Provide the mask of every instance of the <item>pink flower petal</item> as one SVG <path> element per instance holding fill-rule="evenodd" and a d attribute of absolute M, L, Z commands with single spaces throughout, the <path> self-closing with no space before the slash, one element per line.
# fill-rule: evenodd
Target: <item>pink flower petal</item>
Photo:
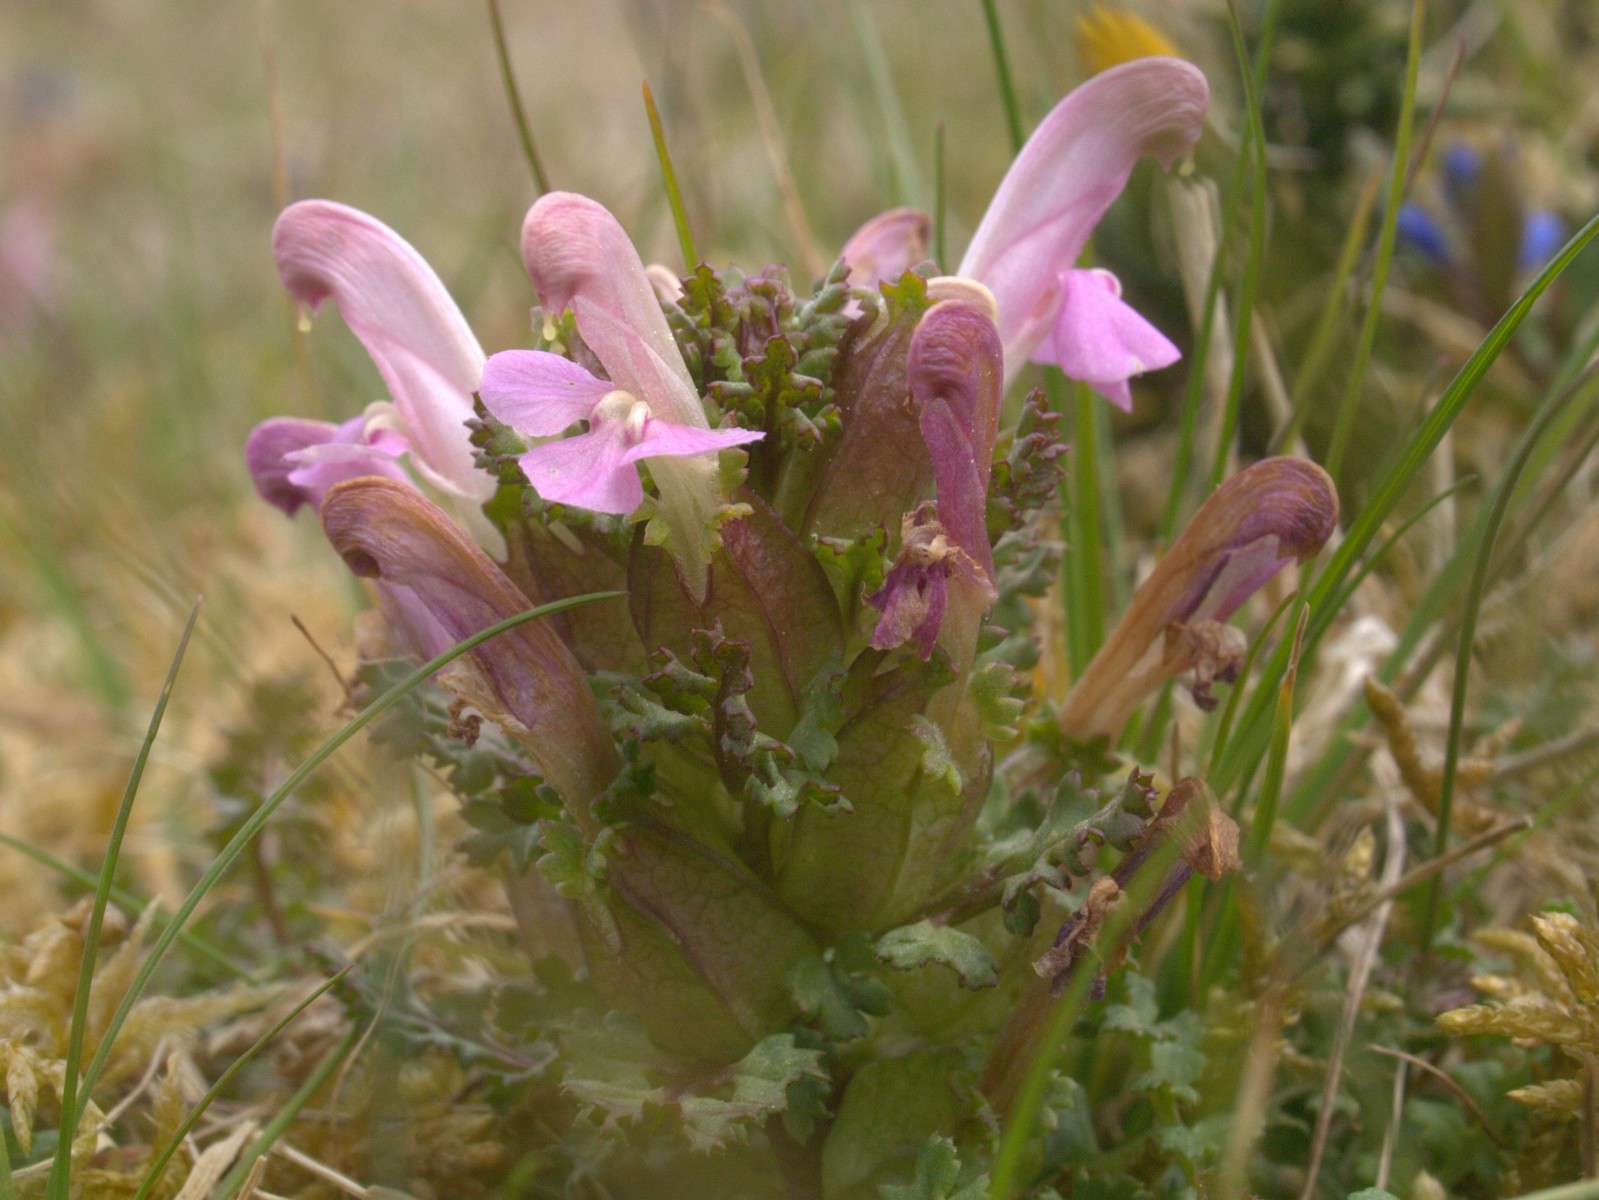
<path fill-rule="evenodd" d="M 1170 365 L 1180 359 L 1179 349 L 1121 298 L 1119 284 L 1109 271 L 1073 269 L 1062 273 L 1060 285 L 1061 304 L 1051 337 L 1034 351 L 1034 360 L 1056 363 L 1068 377 L 1088 383 L 1118 407 L 1131 409 L 1131 394 L 1126 381 L 1136 375 Z"/>
<path fill-rule="evenodd" d="M 598 424 L 591 432 L 539 445 L 519 458 L 521 469 L 544 500 L 622 516 L 636 508 L 643 500 L 643 489 L 636 469 L 625 456 L 629 448 L 624 427 L 618 422 Z"/>
<path fill-rule="evenodd" d="M 1095 224 L 1122 190 L 1138 158 L 1149 153 L 1168 166 L 1190 150 L 1201 132 L 1209 92 L 1204 76 L 1189 63 L 1170 57 L 1150 57 L 1123 64 L 1093 77 L 1066 96 L 1038 127 L 1009 169 L 971 241 L 957 274 L 981 280 L 998 300 L 1008 380 L 1014 376 L 1051 329 L 1059 308 L 1059 275 L 1073 267 Z"/>
<path fill-rule="evenodd" d="M 571 306 L 583 339 L 602 363 L 613 384 L 646 404 L 652 416 L 687 427 L 707 428 L 705 412 L 636 250 L 617 220 L 600 204 L 574 193 L 545 194 L 528 212 L 522 231 L 522 256 L 543 305 L 556 311 Z M 714 462 L 700 457 L 665 459 L 652 472 L 660 492 L 661 515 L 669 532 L 668 545 L 682 570 L 691 595 L 703 598 L 709 579 L 705 531 L 723 500 Z"/>
<path fill-rule="evenodd" d="M 472 414 L 472 394 L 478 387 L 484 363 L 482 351 L 446 288 L 420 255 L 393 230 L 369 215 L 332 201 L 310 200 L 293 204 L 280 215 L 273 232 L 273 248 L 282 282 L 294 297 L 313 309 L 331 297 L 351 331 L 361 340 L 386 384 L 421 468 L 431 482 L 452 493 L 482 501 L 493 494 L 494 482 L 476 467 L 464 423 Z"/>
<path fill-rule="evenodd" d="M 373 474 L 407 482 L 406 476 L 396 460 L 406 446 L 389 431 L 379 431 L 369 440 L 364 440 L 365 417 L 357 417 L 338 425 L 320 421 L 281 417 L 264 421 L 251 432 L 245 444 L 245 461 L 260 496 L 291 516 L 304 504 L 319 508 L 328 491 L 338 482 Z"/>
<path fill-rule="evenodd" d="M 931 222 L 927 214 L 915 208 L 899 207 L 881 213 L 865 222 L 844 245 L 841 256 L 849 266 L 849 282 L 858 286 L 874 287 L 883 282 L 897 280 L 910 268 L 928 257 Z"/>
<path fill-rule="evenodd" d="M 762 431 L 734 428 L 710 430 L 687 427 L 652 418 L 647 422 L 642 440 L 625 451 L 622 461 L 629 463 L 664 457 L 686 457 L 708 453 L 762 439 L 765 435 Z"/>
<path fill-rule="evenodd" d="M 478 395 L 494 418 L 524 434 L 541 437 L 560 433 L 577 421 L 587 419 L 596 404 L 615 387 L 612 383 L 600 379 L 576 363 L 554 353 L 526 350 L 511 350 L 494 354 L 486 362 Z"/>
<path fill-rule="evenodd" d="M 544 307 L 556 312 L 572 307 L 582 337 L 605 368 L 615 386 L 646 402 L 654 415 L 681 424 L 705 427 L 703 408 L 638 253 L 616 218 L 599 203 L 575 193 L 551 192 L 542 197 L 529 210 L 522 229 L 522 251 L 525 265 Z"/>

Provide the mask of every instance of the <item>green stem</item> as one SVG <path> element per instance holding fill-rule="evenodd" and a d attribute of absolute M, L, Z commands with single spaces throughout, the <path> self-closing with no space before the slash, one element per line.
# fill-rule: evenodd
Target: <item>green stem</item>
<path fill-rule="evenodd" d="M 1019 106 L 1015 92 L 995 0 L 983 0 L 983 6 L 998 83 L 1013 151 L 1019 151 L 1024 143 L 1023 130 Z"/>
<path fill-rule="evenodd" d="M 242 1155 L 219 1185 L 216 1194 L 222 1200 L 232 1200 L 260 1158 L 274 1146 L 310 1100 L 328 1081 L 361 1039 L 365 1032 L 358 1026 L 352 1026 L 343 1039 L 327 1054 L 301 1086 L 266 1126 L 258 1137 Z"/>
<path fill-rule="evenodd" d="M 547 193 L 550 189 L 541 161 L 537 152 L 531 129 L 520 94 L 509 52 L 498 0 L 488 0 L 488 8 L 495 46 L 503 83 L 523 151 L 539 194 Z"/>
<path fill-rule="evenodd" d="M 684 260 L 686 273 L 693 273 L 699 261 L 672 161 L 668 149 L 660 116 L 649 85 L 646 81 L 642 86 L 643 99 L 662 174 L 663 182 Z"/>
<path fill-rule="evenodd" d="M 1096 427 L 1101 418 L 1101 401 L 1086 384 L 1073 384 L 1075 419 L 1072 516 L 1073 544 L 1068 548 L 1075 584 L 1072 600 L 1079 613 L 1083 661 L 1072 663 L 1074 675 L 1081 673 L 1103 642 L 1104 632 L 1100 498 L 1101 488 L 1098 465 L 1099 434 Z"/>
<path fill-rule="evenodd" d="M 45 1195 L 52 1200 L 66 1200 L 69 1188 L 72 1147 L 79 1118 L 89 1099 L 89 1082 L 85 1080 L 83 1105 L 78 1104 L 78 1079 L 88 1020 L 88 1009 L 100 936 L 125 833 L 142 777 L 176 683 L 177 676 L 199 616 L 201 602 L 197 599 L 188 617 L 132 769 L 114 821 L 102 867 L 98 877 L 93 907 L 84 935 L 63 1074 L 58 1140 Z"/>
<path fill-rule="evenodd" d="M 1416 85 L 1424 22 L 1424 0 L 1413 0 L 1402 103 L 1391 166 L 1385 211 L 1381 222 L 1370 297 L 1359 334 L 1353 367 L 1338 411 L 1325 465 L 1334 479 L 1338 476 L 1362 395 L 1369 361 L 1381 312 L 1381 303 L 1395 244 L 1398 213 L 1401 207 L 1410 163 L 1410 146 L 1414 117 Z"/>
<path fill-rule="evenodd" d="M 311 1004 L 347 974 L 351 967 L 345 967 L 308 994 L 226 1068 L 180 1124 L 147 1170 L 132 1200 L 146 1200 L 158 1183 L 167 1164 L 182 1145 L 184 1140 L 213 1102 L 223 1093 L 234 1078 L 292 1022 Z"/>

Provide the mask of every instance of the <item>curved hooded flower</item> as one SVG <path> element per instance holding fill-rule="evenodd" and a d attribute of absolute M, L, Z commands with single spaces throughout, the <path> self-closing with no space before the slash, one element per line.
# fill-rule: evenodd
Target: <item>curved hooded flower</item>
<path fill-rule="evenodd" d="M 1068 376 L 1088 382 L 1114 403 L 1127 404 L 1126 379 L 1171 363 L 1179 356 L 1176 348 L 1120 298 L 1120 289 L 1108 272 L 1082 271 L 1076 265 L 1093 228 L 1124 187 L 1136 161 L 1147 153 L 1168 167 L 1191 151 L 1202 129 L 1209 91 L 1201 71 L 1178 58 L 1153 57 L 1126 63 L 1095 76 L 1069 93 L 1037 128 L 1010 167 L 977 229 L 956 273 L 985 283 L 998 302 L 1008 384 L 1029 359 L 1058 364 Z"/>
<path fill-rule="evenodd" d="M 1135 594 L 1124 615 L 1067 696 L 1060 715 L 1061 728 L 1071 737 L 1116 736 L 1139 702 L 1162 683 L 1189 669 L 1197 669 L 1201 687 L 1227 676 L 1226 665 L 1210 661 L 1238 646 L 1219 625 L 1286 564 L 1314 556 L 1337 526 L 1337 491 L 1324 469 L 1305 459 L 1282 457 L 1260 461 L 1228 478 L 1204 503 Z"/>
<path fill-rule="evenodd" d="M 261 497 L 291 516 L 305 503 L 318 510 L 329 489 L 344 480 L 371 475 L 403 481 L 408 480 L 399 460 L 410 446 L 404 437 L 369 411 L 340 424 L 292 417 L 273 417 L 254 427 L 245 444 L 245 461 Z"/>
<path fill-rule="evenodd" d="M 433 655 L 494 623 L 528 609 L 530 601 L 445 513 L 410 486 L 389 479 L 361 478 L 333 487 L 320 510 L 326 536 L 355 575 L 377 581 L 386 610 L 419 656 Z M 548 620 L 514 627 L 470 655 L 484 683 L 473 703 L 504 725 L 528 748 L 546 779 L 556 787 L 578 818 L 615 772 L 616 756 L 582 669 Z"/>
<path fill-rule="evenodd" d="M 911 207 L 900 207 L 885 211 L 869 219 L 845 243 L 840 255 L 849 267 L 849 279 L 854 284 L 868 286 L 897 279 L 907 270 L 928 256 L 932 220 L 925 212 Z"/>
<path fill-rule="evenodd" d="M 562 432 L 579 420 L 588 422 L 587 432 L 536 446 L 518 459 L 524 473 L 544 499 L 621 516 L 637 508 L 644 495 L 635 464 L 640 461 L 700 456 L 763 438 L 763 432 L 738 428 L 715 431 L 655 417 L 647 404 L 559 355 L 538 351 L 512 350 L 493 355 L 486 364 L 480 394 L 486 408 L 502 422 L 527 435 L 545 438 Z"/>
<path fill-rule="evenodd" d="M 881 590 L 868 599 L 883 614 L 872 637 L 872 646 L 883 650 L 913 639 L 920 657 L 929 658 L 948 617 L 962 643 L 951 650 L 958 663 L 970 653 L 965 643 L 995 596 L 993 559 L 986 524 L 988 485 L 1002 397 L 1002 358 L 997 332 L 987 309 L 974 300 L 945 300 L 933 306 L 919 322 L 908 353 L 907 377 L 933 473 L 937 505 L 924 504 L 905 516 L 900 553 Z"/>
<path fill-rule="evenodd" d="M 476 469 L 466 428 L 485 358 L 480 347 L 442 282 L 417 252 L 388 226 L 361 211 L 327 200 L 307 200 L 285 208 L 273 230 L 273 252 L 283 284 L 298 301 L 313 311 L 330 298 L 368 352 L 388 388 L 393 408 L 370 409 L 360 425 L 298 422 L 291 428 L 270 421 L 255 432 L 247 458 L 261 493 L 282 508 L 289 501 L 283 487 L 299 488 L 298 502 L 316 502 L 336 480 L 364 474 L 395 475 L 394 459 L 405 450 L 421 477 L 447 494 L 480 503 L 494 493 L 493 479 Z M 280 447 L 295 458 L 278 461 L 269 454 Z"/>
<path fill-rule="evenodd" d="M 604 368 L 613 388 L 644 407 L 602 414 L 589 434 L 604 433 L 571 450 L 552 451 L 542 464 L 573 483 L 574 473 L 593 468 L 610 482 L 603 496 L 618 504 L 624 497 L 618 472 L 627 453 L 615 431 L 606 433 L 604 427 L 620 417 L 631 431 L 633 450 L 644 444 L 651 420 L 657 422 L 654 453 L 637 454 L 632 458 L 657 457 L 652 469 L 673 551 L 694 596 L 702 597 L 706 589 L 711 528 L 722 501 L 716 464 L 707 452 L 721 444 L 701 445 L 680 431 L 710 433 L 703 406 L 669 328 L 641 258 L 616 218 L 599 203 L 575 193 L 549 192 L 529 209 L 522 230 L 523 261 L 543 307 L 554 313 L 571 308 L 581 337 Z"/>

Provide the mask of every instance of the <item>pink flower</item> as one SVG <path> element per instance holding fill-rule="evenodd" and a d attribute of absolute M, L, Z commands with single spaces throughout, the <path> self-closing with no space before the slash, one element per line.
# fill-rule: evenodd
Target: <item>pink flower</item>
<path fill-rule="evenodd" d="M 245 444 L 245 460 L 261 497 L 291 516 L 305 503 L 319 510 L 328 491 L 339 482 L 363 476 L 381 476 L 405 482 L 407 478 L 398 460 L 409 448 L 405 438 L 365 413 L 340 424 L 289 417 L 271 418 L 255 427 Z"/>
<path fill-rule="evenodd" d="M 1012 164 L 975 233 L 956 274 L 987 284 L 997 300 L 1007 384 L 1029 359 L 1056 364 L 1118 404 L 1128 404 L 1127 378 L 1176 361 L 1176 348 L 1119 299 L 1120 289 L 1108 272 L 1081 272 L 1076 264 L 1094 226 L 1122 190 L 1138 158 L 1149 153 L 1168 167 L 1191 150 L 1202 130 L 1209 87 L 1199 69 L 1177 58 L 1150 56 L 1098 74 L 1068 94 L 1042 122 Z"/>
<path fill-rule="evenodd" d="M 545 437 L 558 434 L 580 420 L 588 423 L 587 432 L 537 445 L 518 459 L 524 473 L 543 499 L 606 513 L 625 514 L 638 507 L 644 495 L 635 464 L 642 460 L 694 458 L 763 438 L 763 432 L 738 428 L 715 430 L 656 417 L 646 403 L 561 356 L 541 351 L 513 350 L 492 355 L 485 367 L 480 392 L 485 407 L 499 420 L 528 436 Z"/>
<path fill-rule="evenodd" d="M 544 308 L 555 313 L 571 308 L 582 339 L 602 364 L 612 386 L 642 408 L 624 407 L 618 400 L 602 413 L 594 402 L 568 420 L 592 416 L 590 432 L 575 445 L 548 449 L 536 463 L 550 486 L 612 506 L 604 511 L 624 511 L 642 495 L 629 465 L 641 458 L 655 457 L 652 476 L 660 492 L 660 508 L 669 547 L 696 599 L 705 596 L 716 515 L 722 507 L 720 479 L 708 451 L 736 442 L 691 435 L 710 433 L 702 402 L 685 365 L 639 255 L 615 217 L 599 203 L 574 193 L 552 192 L 530 208 L 521 231 L 524 263 Z M 587 471 L 596 475 L 588 484 L 578 478 Z"/>
<path fill-rule="evenodd" d="M 1130 377 L 1170 365 L 1180 359 L 1180 350 L 1121 298 L 1121 285 L 1113 273 L 1100 269 L 1072 269 L 1060 276 L 1060 308 L 1052 331 L 1034 352 L 1034 360 L 1058 365 L 1068 377 L 1090 384 L 1098 393 L 1127 412 L 1131 407 Z"/>
<path fill-rule="evenodd" d="M 849 281 L 859 286 L 875 286 L 883 282 L 895 282 L 906 271 L 928 257 L 931 221 L 927 214 L 915 208 L 901 207 L 882 212 L 864 223 L 847 241 L 840 254 L 849 268 Z"/>
<path fill-rule="evenodd" d="M 273 250 L 282 282 L 293 296 L 312 310 L 331 298 L 349 328 L 364 345 L 389 390 L 395 419 L 388 422 L 410 451 L 410 461 L 425 481 L 454 496 L 481 503 L 495 491 L 493 479 L 475 468 L 465 423 L 473 414 L 472 396 L 480 379 L 485 356 L 443 283 L 414 248 L 381 221 L 352 208 L 323 199 L 292 204 L 279 217 L 273 232 Z M 328 440 L 330 444 L 350 445 L 373 439 L 363 436 Z"/>
<path fill-rule="evenodd" d="M 986 524 L 987 493 L 1002 396 L 1002 353 L 997 332 L 985 308 L 959 299 L 937 303 L 919 322 L 908 353 L 907 380 L 934 477 L 937 504 L 922 503 L 903 519 L 900 551 L 883 587 L 867 599 L 881 614 L 870 644 L 884 650 L 910 640 L 924 660 L 943 636 L 956 670 L 965 670 L 974 647 L 977 624 L 995 598 L 993 559 Z"/>

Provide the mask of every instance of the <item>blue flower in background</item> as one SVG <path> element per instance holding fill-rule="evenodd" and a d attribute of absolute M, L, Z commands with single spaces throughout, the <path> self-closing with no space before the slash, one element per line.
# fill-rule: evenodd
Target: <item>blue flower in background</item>
<path fill-rule="evenodd" d="M 1401 208 L 1396 220 L 1397 237 L 1440 269 L 1462 267 L 1462 257 L 1469 259 L 1477 248 L 1467 234 L 1476 219 L 1475 207 L 1485 168 L 1482 152 L 1464 142 L 1453 143 L 1444 152 L 1441 165 L 1443 212 L 1435 212 L 1417 201 L 1407 201 Z M 1536 209 L 1524 214 L 1516 258 L 1516 270 L 1525 272 L 1542 266 L 1558 249 L 1566 237 L 1566 225 L 1559 215 L 1547 209 Z"/>

